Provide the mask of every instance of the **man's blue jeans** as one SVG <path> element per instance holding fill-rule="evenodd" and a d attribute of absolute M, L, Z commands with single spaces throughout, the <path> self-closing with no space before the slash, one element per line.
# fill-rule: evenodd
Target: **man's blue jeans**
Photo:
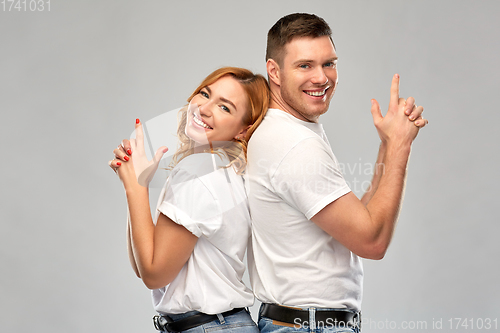
<path fill-rule="evenodd" d="M 295 323 L 288 326 L 280 325 L 272 322 L 274 320 L 262 316 L 259 312 L 259 319 L 258 326 L 261 333 L 268 333 L 275 332 L 279 333 L 292 332 L 300 332 L 323 333 L 339 333 L 343 332 L 350 333 L 359 333 L 360 331 L 359 327 L 345 327 L 342 322 L 341 324 L 333 322 L 335 321 L 319 322 L 315 320 L 315 312 L 320 311 L 333 310 L 342 311 L 345 309 L 327 309 L 309 308 L 309 322 L 304 322 L 296 321 Z"/>

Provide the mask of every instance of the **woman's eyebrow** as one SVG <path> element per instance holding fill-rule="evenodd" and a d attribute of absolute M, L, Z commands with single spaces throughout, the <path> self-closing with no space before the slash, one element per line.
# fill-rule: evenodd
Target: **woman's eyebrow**
<path fill-rule="evenodd" d="M 223 97 L 220 97 L 220 100 L 226 103 L 231 105 L 236 111 L 237 109 L 234 103 L 233 103 L 229 100 Z"/>
<path fill-rule="evenodd" d="M 231 105 L 236 111 L 237 109 L 234 103 L 227 99 L 223 97 L 220 97 L 220 100 L 226 103 Z M 207 86 L 208 87 L 204 87 L 209 92 L 210 96 L 212 93 L 211 89 Z"/>

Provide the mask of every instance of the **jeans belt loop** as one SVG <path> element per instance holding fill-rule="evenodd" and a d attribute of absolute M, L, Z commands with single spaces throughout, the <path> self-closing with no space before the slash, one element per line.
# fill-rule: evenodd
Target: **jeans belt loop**
<path fill-rule="evenodd" d="M 218 319 L 221 325 L 224 325 L 225 324 L 225 320 L 223 315 L 221 314 L 217 314 Z"/>
<path fill-rule="evenodd" d="M 362 315 L 360 310 L 358 313 L 357 311 L 357 316 L 355 317 L 356 323 L 356 325 L 359 332 L 361 329 L 362 319 Z"/>
<path fill-rule="evenodd" d="M 309 326 L 311 330 L 315 330 L 316 328 L 316 318 L 315 316 L 316 308 L 312 307 L 308 309 L 309 311 Z"/>

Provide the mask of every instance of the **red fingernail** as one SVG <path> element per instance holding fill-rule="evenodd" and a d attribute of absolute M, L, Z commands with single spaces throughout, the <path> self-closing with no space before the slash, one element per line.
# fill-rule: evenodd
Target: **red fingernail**
<path fill-rule="evenodd" d="M 129 159 L 129 157 L 128 156 L 124 156 L 125 161 L 128 161 Z"/>
<path fill-rule="evenodd" d="M 132 153 L 131 149 L 128 149 L 127 152 L 130 156 Z"/>
<path fill-rule="evenodd" d="M 117 165 L 120 166 L 121 164 L 121 162 L 117 162 Z"/>
<path fill-rule="evenodd" d="M 139 124 L 140 121 L 137 117 L 136 122 L 136 124 Z"/>

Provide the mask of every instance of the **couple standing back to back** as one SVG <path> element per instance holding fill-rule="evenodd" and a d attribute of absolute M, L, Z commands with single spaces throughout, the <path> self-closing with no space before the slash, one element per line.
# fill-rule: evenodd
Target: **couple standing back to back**
<path fill-rule="evenodd" d="M 387 250 L 395 228 L 404 191 L 407 166 L 412 143 L 419 131 L 427 122 L 421 115 L 424 108 L 416 106 L 413 98 L 399 99 L 399 75 L 393 75 L 388 113 L 382 116 L 378 102 L 373 99 L 371 111 L 381 142 L 371 185 L 360 200 L 352 193 L 343 177 L 318 117 L 327 111 L 337 85 L 337 55 L 328 23 L 314 14 L 290 14 L 280 19 L 269 31 L 266 56 L 270 97 L 269 104 L 246 90 L 247 104 L 252 106 L 252 117 L 240 116 L 246 101 L 231 103 L 235 111 L 220 107 L 213 113 L 205 107 L 221 88 L 221 82 L 229 81 L 226 74 L 199 87 L 188 100 L 207 99 L 198 104 L 199 110 L 190 112 L 191 103 L 186 112 L 188 123 L 179 129 L 198 143 L 196 128 L 209 136 L 215 132 L 233 143 L 242 143 L 248 158 L 244 177 L 252 228 L 248 254 L 249 272 L 254 295 L 263 303 L 260 309 L 258 327 L 261 332 L 359 332 L 363 273 L 360 257 L 380 260 Z M 239 189 L 242 185 L 228 167 L 223 167 L 225 173 L 207 179 L 207 172 L 193 169 L 180 162 L 175 167 L 169 179 L 170 183 L 162 193 L 158 208 L 158 224 L 152 226 L 150 216 L 144 224 L 151 236 L 142 243 L 143 233 L 139 222 L 141 213 L 135 202 L 142 200 L 144 208 L 146 195 L 138 199 L 120 163 L 139 158 L 131 150 L 142 150 L 126 140 L 114 152 L 116 157 L 110 164 L 125 185 L 130 214 L 128 226 L 131 261 L 137 275 L 145 281 L 151 275 L 160 274 L 161 278 L 147 284 L 153 290 L 153 299 L 160 316 L 156 318 L 155 326 L 162 331 L 202 332 L 206 329 L 232 329 L 236 332 L 252 332 L 258 330 L 248 322 L 248 312 L 240 309 L 250 305 L 250 292 L 241 281 L 242 246 L 224 248 L 229 234 L 217 233 L 224 223 L 232 227 L 235 218 L 244 220 L 243 230 L 249 227 L 249 217 L 243 212 L 246 206 L 229 216 L 224 212 L 197 219 L 185 214 L 198 209 L 216 207 L 224 195 L 216 192 L 221 180 L 230 179 L 231 195 L 241 196 Z M 166 267 L 149 265 L 161 237 L 154 230 L 158 225 L 177 240 L 184 242 L 180 251 L 182 259 L 168 267 L 173 273 L 167 278 L 160 271 Z M 227 145 L 219 148 L 209 138 L 201 152 L 208 152 L 212 162 L 214 150 L 221 149 L 234 167 L 234 158 L 229 157 Z M 207 197 L 215 197 L 213 204 L 200 200 L 186 205 L 185 198 L 193 191 L 204 191 Z M 230 131 L 215 131 L 224 126 L 230 127 L 233 114 L 247 119 Z M 142 169 L 155 169 L 164 151 L 163 147 L 151 163 Z M 227 112 L 226 122 L 212 120 L 220 108 Z M 215 309 L 206 295 L 218 295 L 221 307 Z M 201 290 L 200 279 L 212 282 L 212 291 Z M 255 76 L 236 79 L 242 85 L 255 80 Z M 142 144 L 142 131 L 138 122 L 138 144 Z M 181 152 L 179 160 L 193 158 Z M 194 154 L 203 160 L 208 154 Z M 134 161 L 137 173 L 141 163 Z M 222 296 L 222 290 L 234 291 Z M 219 100 L 225 103 L 229 100 L 223 96 Z M 161 257 L 155 260 L 176 261 Z M 206 256 L 215 250 L 212 258 Z M 205 269 L 211 274 L 201 274 Z"/>

